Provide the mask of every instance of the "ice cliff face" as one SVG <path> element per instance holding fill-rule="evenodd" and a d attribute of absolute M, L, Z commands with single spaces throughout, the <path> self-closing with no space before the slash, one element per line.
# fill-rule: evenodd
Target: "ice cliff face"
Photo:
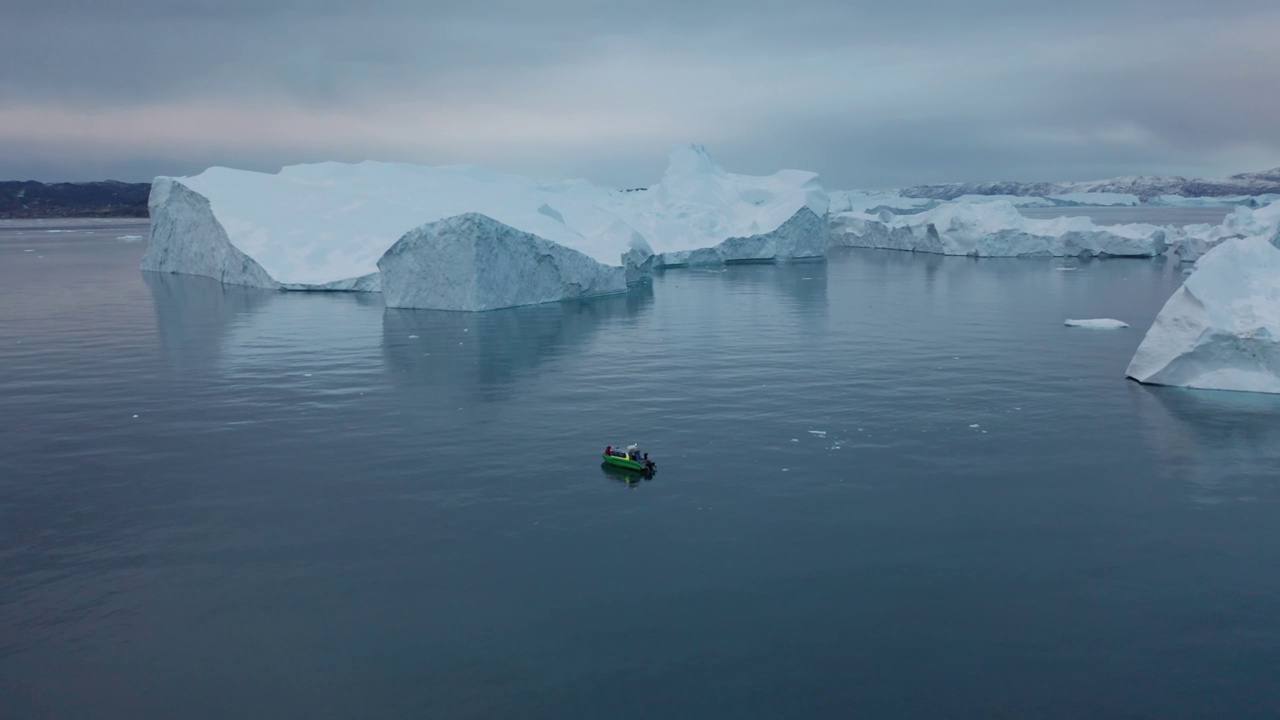
<path fill-rule="evenodd" d="M 426 224 L 402 236 L 378 261 L 386 307 L 473 311 L 481 311 L 623 292 L 628 288 L 623 267 L 607 266 L 578 251 L 516 229 L 483 215 L 470 213 Z"/>
<path fill-rule="evenodd" d="M 883 211 L 874 216 L 863 213 L 840 213 L 832 216 L 829 225 L 832 244 L 853 247 L 865 247 L 980 257 L 1096 256 L 1150 257 L 1164 253 L 1167 247 L 1165 230 L 1149 225 L 1098 226 L 1087 218 L 1059 218 L 1039 220 L 1024 217 L 1008 202 L 997 201 L 984 203 L 950 202 L 917 214 L 900 216 Z"/>
<path fill-rule="evenodd" d="M 149 201 L 151 224 L 151 241 L 141 263 L 141 270 L 199 275 L 216 279 L 225 284 L 269 288 L 276 288 L 280 285 L 255 261 L 231 243 L 224 228 L 215 216 L 207 198 L 171 178 L 161 177 L 153 183 Z"/>
<path fill-rule="evenodd" d="M 1144 383 L 1211 389 L 1280 393 L 1280 249 L 1275 245 L 1280 239 L 1259 236 L 1225 242 L 1206 253 L 1181 288 L 1173 294 L 1142 341 L 1127 370 L 1127 376 Z"/>

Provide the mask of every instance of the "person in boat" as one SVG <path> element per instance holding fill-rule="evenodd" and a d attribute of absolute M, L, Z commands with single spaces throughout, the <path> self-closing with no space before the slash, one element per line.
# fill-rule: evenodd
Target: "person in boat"
<path fill-rule="evenodd" d="M 606 447 L 605 453 L 608 457 L 613 455 L 613 450 L 611 445 L 610 445 Z"/>

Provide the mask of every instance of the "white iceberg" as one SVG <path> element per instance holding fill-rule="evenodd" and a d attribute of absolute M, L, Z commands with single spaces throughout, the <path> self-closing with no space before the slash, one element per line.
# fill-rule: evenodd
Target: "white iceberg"
<path fill-rule="evenodd" d="M 895 214 L 910 214 L 934 207 L 941 201 L 933 199 L 904 197 L 896 194 L 860 191 L 829 191 L 829 213 L 852 212 L 876 214 L 886 209 Z"/>
<path fill-rule="evenodd" d="M 151 243 L 142 263 L 142 269 L 210 276 L 229 284 L 304 290 L 379 290 L 377 260 L 403 235 L 422 224 L 470 212 L 482 213 L 510 226 L 587 254 L 598 262 L 617 264 L 635 234 L 602 209 L 575 199 L 572 186 L 545 186 L 526 179 L 472 166 L 428 167 L 391 163 L 368 162 L 357 164 L 324 163 L 285 167 L 277 175 L 214 167 L 191 178 L 156 178 L 150 200 L 152 215 Z"/>
<path fill-rule="evenodd" d="M 660 183 L 640 192 L 614 191 L 581 180 L 547 184 L 474 166 L 429 167 L 392 163 L 290 165 L 274 175 L 215 167 L 191 178 L 156 178 L 151 190 L 151 242 L 141 264 L 143 270 L 204 275 L 228 284 L 291 290 L 382 291 L 379 262 L 394 244 L 418 232 L 387 267 L 402 269 L 397 278 L 444 278 L 422 270 L 434 261 L 426 253 L 445 253 L 446 237 L 467 246 L 460 254 L 487 255 L 484 263 L 459 263 L 459 255 L 441 255 L 439 261 L 456 272 L 470 266 L 477 275 L 466 278 L 450 277 L 446 287 L 463 294 L 445 299 L 439 292 L 396 288 L 397 303 L 433 302 L 413 307 L 492 308 L 522 297 L 532 303 L 550 300 L 547 290 L 555 286 L 566 292 L 559 299 L 621 290 L 615 278 L 634 283 L 656 266 L 825 257 L 827 197 L 813 173 L 787 170 L 765 177 L 729 174 L 714 164 L 701 145 L 674 148 L 670 167 Z M 477 219 L 417 232 L 426 225 L 467 215 L 482 216 L 493 223 Z M 500 275 L 518 286 L 499 290 L 491 281 Z M 457 235 L 462 228 L 482 233 L 472 239 Z M 535 254 L 516 249 L 522 242 L 540 249 Z M 487 289 L 498 293 L 487 299 L 474 295 Z"/>
<path fill-rule="evenodd" d="M 1209 389 L 1280 393 L 1280 251 L 1270 238 L 1259 236 L 1225 242 L 1209 251 L 1197 262 L 1195 270 L 1166 303 L 1140 345 L 1127 369 L 1127 376 L 1144 383 Z"/>
<path fill-rule="evenodd" d="M 669 167 L 660 182 L 642 191 L 601 198 L 602 203 L 642 236 L 655 255 L 654 266 L 706 265 L 737 261 L 781 261 L 825 257 L 828 244 L 826 221 L 830 201 L 815 173 L 785 169 L 769 176 L 752 176 L 728 173 L 715 163 L 702 145 L 683 145 L 671 150 Z"/>
<path fill-rule="evenodd" d="M 1226 206 L 1260 207 L 1280 199 L 1279 195 L 1230 195 L 1211 197 L 1187 197 L 1179 195 L 1158 195 L 1147 200 L 1148 205 L 1180 207 L 1203 207 Z"/>
<path fill-rule="evenodd" d="M 1140 198 L 1136 195 L 1128 193 L 1098 192 L 1076 192 L 1050 195 L 1046 197 L 1053 205 L 1066 207 L 1085 206 L 1117 207 L 1128 206 L 1137 206 L 1141 204 Z"/>
<path fill-rule="evenodd" d="M 1064 325 L 1070 327 L 1079 327 L 1083 328 L 1104 330 L 1128 328 L 1129 324 L 1116 319 L 1106 318 L 1099 318 L 1097 319 L 1065 319 Z"/>
<path fill-rule="evenodd" d="M 915 215 L 897 216 L 884 212 L 874 216 L 863 213 L 837 213 L 830 218 L 829 224 L 832 244 L 853 247 L 866 247 L 981 257 L 1097 256 L 1150 257 L 1161 254 L 1167 249 L 1165 229 L 1145 224 L 1099 226 L 1087 217 L 1066 217 L 1047 219 L 1026 219 L 1010 202 L 996 201 L 983 203 L 949 202 Z"/>
<path fill-rule="evenodd" d="M 603 265 L 582 252 L 518 230 L 481 214 L 463 214 L 421 226 L 400 238 L 378 261 L 386 307 L 481 311 L 623 292 L 627 287 L 624 268 Z"/>
<path fill-rule="evenodd" d="M 1186 226 L 1177 230 L 1170 241 L 1171 253 L 1184 262 L 1196 261 L 1208 251 L 1227 240 L 1258 236 L 1273 237 L 1280 235 L 1280 200 L 1259 208 L 1238 207 L 1218 225 L 1199 224 Z"/>

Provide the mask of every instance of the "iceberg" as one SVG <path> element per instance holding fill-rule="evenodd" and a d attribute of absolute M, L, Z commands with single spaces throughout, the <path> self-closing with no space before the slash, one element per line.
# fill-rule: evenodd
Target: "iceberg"
<path fill-rule="evenodd" d="M 1075 192 L 1049 195 L 1046 199 L 1050 201 L 1053 205 L 1066 207 L 1087 206 L 1117 207 L 1128 206 L 1137 206 L 1141 204 L 1140 198 L 1136 195 L 1128 193 L 1102 192 Z"/>
<path fill-rule="evenodd" d="M 1139 346 L 1126 371 L 1128 376 L 1142 383 L 1208 389 L 1280 393 L 1280 253 L 1275 238 L 1257 236 L 1222 243 L 1205 254 L 1195 265 L 1195 270 L 1165 304 Z"/>
<path fill-rule="evenodd" d="M 830 200 L 812 171 L 783 170 L 769 176 L 753 176 L 728 173 L 715 163 L 702 145 L 679 145 L 670 152 L 670 165 L 660 182 L 642 191 L 610 197 L 609 208 L 642 236 L 654 253 L 653 267 L 718 264 L 739 261 L 783 261 L 825 257 L 828 245 L 827 216 Z"/>
<path fill-rule="evenodd" d="M 1179 195 L 1158 195 L 1147 200 L 1147 205 L 1179 207 L 1198 207 L 1231 206 L 1258 207 L 1271 203 L 1280 198 L 1278 195 L 1230 195 L 1215 197 L 1186 197 Z"/>
<path fill-rule="evenodd" d="M 571 186 L 544 186 L 527 179 L 472 166 L 427 167 L 392 163 L 367 162 L 358 164 L 324 163 L 284 167 L 277 175 L 214 167 L 191 178 L 156 178 L 150 200 L 152 215 L 151 243 L 141 265 L 144 270 L 206 275 L 228 284 L 299 290 L 379 290 L 377 261 L 401 236 L 423 224 L 471 212 L 479 212 L 520 230 L 582 252 L 602 263 L 618 264 L 634 233 L 605 211 L 575 197 Z"/>
<path fill-rule="evenodd" d="M 582 252 L 519 230 L 484 215 L 469 213 L 426 224 L 402 236 L 378 261 L 386 307 L 471 311 L 480 311 L 625 292 L 627 288 L 624 268 L 603 265 Z"/>
<path fill-rule="evenodd" d="M 1167 251 L 1166 229 L 1146 224 L 1099 226 L 1086 217 L 1066 217 L 1047 219 L 1026 219 L 1010 202 L 948 202 L 915 215 L 897 216 L 882 212 L 874 216 L 864 213 L 836 213 L 829 221 L 832 245 L 866 247 L 980 257 L 1104 256 L 1127 257 L 1152 257 Z"/>
<path fill-rule="evenodd" d="M 883 210 L 887 210 L 894 214 L 913 214 L 936 206 L 940 201 L 924 198 L 911 198 L 893 194 L 859 191 L 830 191 L 829 196 L 829 213 L 852 212 L 876 214 Z"/>
<path fill-rule="evenodd" d="M 1258 236 L 1273 237 L 1280 236 L 1280 200 L 1256 209 L 1243 206 L 1238 207 L 1219 225 L 1198 224 L 1186 226 L 1178 230 L 1170 242 L 1172 254 L 1185 262 L 1194 262 L 1214 247 L 1227 240 Z"/>
<path fill-rule="evenodd" d="M 150 244 L 140 266 L 143 270 L 208 276 L 226 284 L 285 290 L 384 291 L 385 274 L 394 275 L 397 285 L 389 294 L 394 307 L 486 309 L 623 291 L 658 267 L 743 261 L 782 261 L 826 256 L 828 198 L 813 173 L 787 170 L 763 177 L 729 174 L 715 164 L 701 145 L 673 148 L 670 167 L 659 183 L 641 191 L 616 191 L 578 180 L 547 184 L 477 166 L 430 167 L 396 163 L 323 163 L 289 166 L 273 174 L 214 167 L 193 177 L 155 179 L 149 202 L 152 219 Z M 437 283 L 436 289 L 410 288 L 408 282 Z"/>
<path fill-rule="evenodd" d="M 1064 325 L 1070 327 L 1078 327 L 1090 329 L 1108 330 L 1113 329 L 1121 329 L 1129 327 L 1129 324 L 1116 319 L 1104 318 L 1097 319 L 1065 319 Z"/>

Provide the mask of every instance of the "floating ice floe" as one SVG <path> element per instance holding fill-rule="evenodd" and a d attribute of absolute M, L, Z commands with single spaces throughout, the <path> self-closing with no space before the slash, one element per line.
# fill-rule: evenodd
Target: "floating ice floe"
<path fill-rule="evenodd" d="M 949 202 L 915 215 L 896 216 L 883 211 L 875 215 L 854 212 L 838 213 L 830 217 L 831 241 L 833 245 L 903 250 L 950 255 L 963 255 L 979 257 L 1097 256 L 1150 257 L 1163 253 L 1166 249 L 1166 229 L 1146 224 L 1099 226 L 1086 217 L 1032 219 L 1022 216 L 1010 202 L 997 201 L 983 203 Z"/>
<path fill-rule="evenodd" d="M 1166 303 L 1140 345 L 1127 369 L 1127 376 L 1144 383 L 1209 389 L 1280 393 L 1280 251 L 1276 237 L 1257 236 L 1225 242 L 1210 250 L 1197 262 L 1195 270 Z"/>
<path fill-rule="evenodd" d="M 1101 318 L 1099 319 L 1066 319 L 1063 325 L 1071 327 L 1078 327 L 1090 329 L 1102 329 L 1104 330 L 1128 328 L 1129 324 L 1116 319 Z"/>

